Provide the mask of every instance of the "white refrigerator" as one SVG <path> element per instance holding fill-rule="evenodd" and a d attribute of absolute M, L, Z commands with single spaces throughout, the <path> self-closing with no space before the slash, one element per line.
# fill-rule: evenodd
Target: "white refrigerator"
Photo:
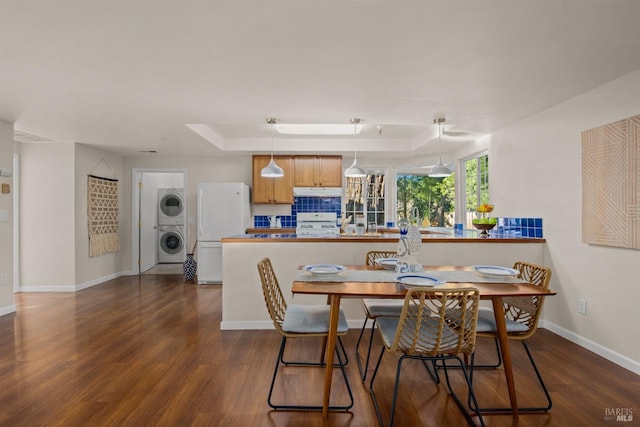
<path fill-rule="evenodd" d="M 247 184 L 241 183 L 197 183 L 197 282 L 201 284 L 222 282 L 222 238 L 238 234 L 244 234 L 250 226 L 251 217 L 250 210 L 250 190 Z"/>

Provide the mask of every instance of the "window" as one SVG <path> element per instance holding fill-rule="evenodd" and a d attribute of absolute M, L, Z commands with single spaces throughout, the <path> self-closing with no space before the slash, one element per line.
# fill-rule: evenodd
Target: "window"
<path fill-rule="evenodd" d="M 351 223 L 355 223 L 356 217 L 363 215 L 365 225 L 373 223 L 381 226 L 385 226 L 385 175 L 382 173 L 374 173 L 362 178 L 353 178 L 347 177 L 345 185 L 345 208 L 344 210 L 346 217 L 352 216 Z"/>
<path fill-rule="evenodd" d="M 464 220 L 465 228 L 473 228 L 472 221 L 475 216 L 475 210 L 476 206 L 482 203 L 489 203 L 489 187 L 488 164 L 488 154 L 484 153 L 480 153 L 475 157 L 464 160 L 465 171 L 464 192 L 465 198 L 464 203 L 466 215 Z"/>
<path fill-rule="evenodd" d="M 397 198 L 397 219 L 405 218 L 419 226 L 427 227 L 431 226 L 444 227 L 453 227 L 455 214 L 455 174 L 442 178 L 436 178 L 417 173 L 417 171 L 408 171 L 404 172 L 398 171 L 396 180 Z"/>

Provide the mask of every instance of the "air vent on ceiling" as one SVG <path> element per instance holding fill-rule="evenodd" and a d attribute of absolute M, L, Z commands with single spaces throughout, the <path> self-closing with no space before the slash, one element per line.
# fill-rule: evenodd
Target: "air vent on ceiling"
<path fill-rule="evenodd" d="M 14 141 L 19 142 L 27 143 L 30 142 L 51 142 L 51 140 L 43 137 L 38 136 L 24 132 L 16 130 L 14 130 Z"/>

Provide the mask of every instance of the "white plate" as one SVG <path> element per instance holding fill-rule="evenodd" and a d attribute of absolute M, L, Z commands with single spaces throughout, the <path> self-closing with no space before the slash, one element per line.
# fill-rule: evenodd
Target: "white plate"
<path fill-rule="evenodd" d="M 380 258 L 375 261 L 375 263 L 387 270 L 395 270 L 398 262 L 398 258 Z"/>
<path fill-rule="evenodd" d="M 480 265 L 472 266 L 472 270 L 480 274 L 488 276 L 515 276 L 519 274 L 519 271 L 511 268 L 502 267 L 498 266 Z"/>
<path fill-rule="evenodd" d="M 322 264 L 317 265 L 308 265 L 304 267 L 304 270 L 312 274 L 321 275 L 327 275 L 336 274 L 344 270 L 344 267 L 340 265 Z"/>
<path fill-rule="evenodd" d="M 432 287 L 444 283 L 437 278 L 432 276 L 424 275 L 406 274 L 408 275 L 402 275 L 397 277 L 396 280 L 403 285 L 412 286 Z"/>

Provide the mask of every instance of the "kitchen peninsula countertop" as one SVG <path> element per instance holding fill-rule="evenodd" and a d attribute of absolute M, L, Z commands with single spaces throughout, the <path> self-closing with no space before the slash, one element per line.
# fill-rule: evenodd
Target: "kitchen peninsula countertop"
<path fill-rule="evenodd" d="M 320 236 L 316 237 L 295 235 L 295 229 L 247 229 L 248 233 L 222 238 L 222 243 L 235 243 L 284 242 L 303 242 L 328 243 L 355 242 L 359 243 L 368 242 L 397 242 L 400 237 L 399 233 L 380 233 L 359 235 L 355 234 L 341 234 L 337 236 Z M 422 233 L 422 243 L 434 242 L 443 243 L 545 243 L 545 238 L 540 238 L 505 236 L 493 236 L 486 238 L 478 238 L 479 232 L 475 230 L 464 230 L 461 235 L 443 232 L 432 232 Z"/>

